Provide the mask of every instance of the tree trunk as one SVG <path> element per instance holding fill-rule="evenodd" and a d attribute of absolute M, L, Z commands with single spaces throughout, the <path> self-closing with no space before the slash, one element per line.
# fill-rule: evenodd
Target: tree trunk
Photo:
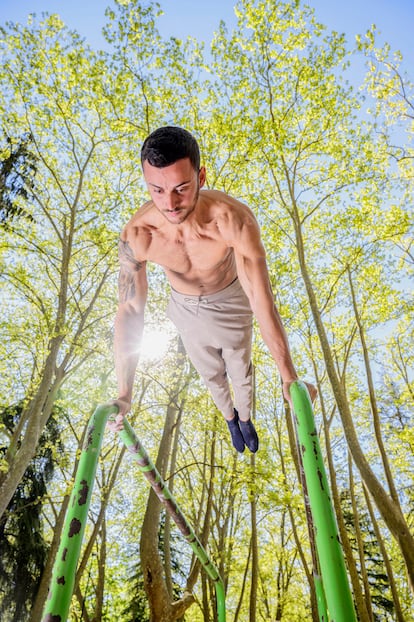
<path fill-rule="evenodd" d="M 36 452 L 40 436 L 48 420 L 52 410 L 54 398 L 62 380 L 56 378 L 55 369 L 58 354 L 62 338 L 56 338 L 51 340 L 50 350 L 41 374 L 41 381 L 35 393 L 28 403 L 27 407 L 22 411 L 21 418 L 26 424 L 23 438 L 18 438 L 10 444 L 5 459 L 8 463 L 8 470 L 0 475 L 0 517 L 4 514 L 24 474 L 26 469 Z"/>
<path fill-rule="evenodd" d="M 354 314 L 358 328 L 363 355 L 367 381 L 369 397 L 375 435 L 383 466 L 391 497 L 395 505 L 399 507 L 401 513 L 401 508 L 398 495 L 392 474 L 387 454 L 382 437 L 381 424 L 378 409 L 369 355 L 365 337 L 365 333 L 360 316 L 357 304 L 355 292 L 349 265 L 347 269 L 353 306 Z"/>
<path fill-rule="evenodd" d="M 159 549 L 159 535 L 160 517 L 162 504 L 151 488 L 149 495 L 141 533 L 140 546 L 141 563 L 143 572 L 145 590 L 148 597 L 152 621 L 169 622 L 173 619 L 170 614 L 171 606 L 171 600 L 164 577 L 164 571 Z M 156 464 L 161 476 L 166 476 L 160 466 L 167 458 L 164 452 L 169 451 L 168 442 L 172 432 L 171 417 L 174 413 L 172 408 L 168 406 L 163 435 Z"/>
<path fill-rule="evenodd" d="M 107 552 L 107 544 L 106 519 L 104 515 L 102 522 L 100 533 L 100 546 L 98 560 L 98 574 L 95 592 L 95 603 L 94 614 L 91 622 L 101 622 L 103 613 L 104 594 L 105 586 L 105 572 Z"/>
<path fill-rule="evenodd" d="M 255 471 L 255 457 L 253 453 L 251 457 L 251 472 L 250 499 L 251 521 L 251 546 L 252 554 L 251 577 L 251 581 L 249 605 L 249 622 L 256 622 L 257 597 L 257 593 L 259 570 L 259 555 L 258 544 L 257 521 L 257 504 L 255 487 L 254 483 Z"/>
<path fill-rule="evenodd" d="M 171 520 L 170 515 L 166 512 L 164 527 L 164 540 L 163 544 L 164 552 L 164 573 L 167 589 L 171 600 L 173 597 L 172 560 L 171 555 Z M 173 437 L 173 444 L 171 453 L 169 473 L 173 474 L 169 477 L 168 487 L 172 495 L 174 492 L 174 475 L 176 464 L 179 436 L 180 436 L 180 428 L 181 410 L 177 417 L 177 424 L 175 427 Z"/>
<path fill-rule="evenodd" d="M 201 532 L 199 536 L 201 544 L 207 549 L 207 546 L 210 534 L 214 492 L 215 471 L 214 467 L 216 460 L 215 454 L 216 448 L 216 429 L 217 417 L 215 417 L 214 422 L 213 436 L 206 436 L 205 449 L 204 448 L 203 485 L 199 514 L 196 518 L 195 524 L 199 525 L 202 524 Z M 201 566 L 199 560 L 193 555 L 191 570 L 186 583 L 186 588 L 188 592 L 192 591 L 199 575 Z M 207 475 L 207 464 L 213 465 L 209 470 L 209 475 Z M 210 579 L 206 576 L 206 584 L 210 584 Z M 207 606 L 207 613 L 209 609 Z"/>
<path fill-rule="evenodd" d="M 41 622 L 42 614 L 48 593 L 51 578 L 53 570 L 54 561 L 59 547 L 61 534 L 67 509 L 69 502 L 70 496 L 68 493 L 64 499 L 55 524 L 54 529 L 52 542 L 50 547 L 38 590 L 36 596 L 35 601 L 30 614 L 30 622 Z"/>
<path fill-rule="evenodd" d="M 241 582 L 236 610 L 235 611 L 234 618 L 233 622 L 238 622 L 246 588 L 248 574 L 250 565 L 250 561 L 252 549 L 251 543 L 250 543 L 247 560 L 244 567 L 243 578 Z"/>
<path fill-rule="evenodd" d="M 408 579 L 412 591 L 414 591 L 414 539 L 399 506 L 395 504 L 384 488 L 367 461 L 358 439 L 354 425 L 352 415 L 343 384 L 337 374 L 333 356 L 313 287 L 305 260 L 305 254 L 299 215 L 296 213 L 295 227 L 296 243 L 302 277 L 305 285 L 313 317 L 324 357 L 327 372 L 338 408 L 348 445 L 355 463 L 359 470 L 362 478 L 378 508 L 384 521 L 399 545 L 405 562 Z"/>
<path fill-rule="evenodd" d="M 192 594 L 185 593 L 179 601 L 172 602 L 164 574 L 164 568 L 159 549 L 159 535 L 160 519 L 162 503 L 151 488 L 149 495 L 143 523 L 140 541 L 140 555 L 145 589 L 149 603 L 151 622 L 174 622 L 180 618 L 194 601 Z M 176 377 L 173 389 L 167 409 L 163 432 L 156 462 L 156 467 L 162 478 L 166 477 L 166 471 L 169 460 L 174 429 L 179 423 L 179 413 L 177 409 L 178 396 L 182 387 L 181 374 L 184 358 L 180 356 L 181 365 Z"/>
<path fill-rule="evenodd" d="M 402 611 L 399 594 L 395 581 L 394 575 L 391 564 L 380 529 L 373 510 L 371 500 L 368 491 L 364 485 L 364 493 L 371 520 L 377 540 L 384 562 L 391 590 L 394 607 L 396 622 L 409 622 L 404 616 Z"/>
<path fill-rule="evenodd" d="M 255 480 L 255 454 L 250 455 L 250 477 L 251 479 L 249 488 L 251 517 L 251 543 L 252 557 L 251 578 L 250 597 L 249 602 L 250 622 L 256 622 L 257 596 L 259 573 L 259 551 L 257 525 L 257 504 Z M 256 418 L 256 379 L 255 368 L 253 368 L 253 401 L 252 416 Z"/>
<path fill-rule="evenodd" d="M 143 523 L 140 541 L 140 553 L 145 589 L 149 602 L 151 622 L 173 622 L 181 617 L 188 608 L 194 601 L 194 597 L 190 594 L 185 594 L 181 600 L 172 603 L 164 575 L 164 569 L 159 550 L 159 529 L 162 504 L 151 488 L 149 496 Z M 156 466 L 162 477 L 165 476 L 164 464 L 168 461 L 168 457 L 176 413 L 175 408 L 170 405 L 167 409 L 167 414 L 162 438 L 157 459 Z"/>
<path fill-rule="evenodd" d="M 352 505 L 352 511 L 354 519 L 353 528 L 358 549 L 360 566 L 360 571 L 364 588 L 365 596 L 363 600 L 364 608 L 364 615 L 366 620 L 373 620 L 372 602 L 371 593 L 365 561 L 363 535 L 361 532 L 358 509 L 355 494 L 355 486 L 353 477 L 352 460 L 350 453 L 348 451 L 348 461 L 349 479 L 350 497 Z M 361 615 L 358 616 L 362 619 Z"/>

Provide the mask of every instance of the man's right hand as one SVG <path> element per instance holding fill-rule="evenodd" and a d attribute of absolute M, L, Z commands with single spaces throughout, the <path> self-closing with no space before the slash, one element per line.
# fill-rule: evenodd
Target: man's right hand
<path fill-rule="evenodd" d="M 312 383 L 304 382 L 307 388 L 312 404 L 314 403 L 316 399 L 318 394 L 318 390 Z M 283 382 L 283 394 L 286 399 L 292 408 L 293 406 L 290 394 L 290 386 L 295 380 L 287 382 Z"/>
<path fill-rule="evenodd" d="M 113 421 L 108 421 L 107 426 L 112 432 L 117 433 L 123 429 L 123 422 L 124 418 L 131 409 L 131 403 L 120 399 L 118 399 L 111 402 L 110 401 L 110 405 L 118 407 L 118 412 L 115 417 Z"/>

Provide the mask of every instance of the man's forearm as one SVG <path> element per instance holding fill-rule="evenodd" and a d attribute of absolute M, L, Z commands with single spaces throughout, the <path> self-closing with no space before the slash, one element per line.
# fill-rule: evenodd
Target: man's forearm
<path fill-rule="evenodd" d="M 131 404 L 135 374 L 139 358 L 139 350 L 143 331 L 144 323 L 143 315 L 133 313 L 129 313 L 123 310 L 119 310 L 115 319 L 114 342 L 114 349 L 115 367 L 118 386 L 119 398 Z"/>
<path fill-rule="evenodd" d="M 266 335 L 263 335 L 263 339 L 268 347 L 273 358 L 277 366 L 283 382 L 290 382 L 297 379 L 297 373 L 291 357 L 288 342 L 281 335 L 276 339 L 266 339 Z"/>
<path fill-rule="evenodd" d="M 262 321 L 262 325 L 259 324 L 263 338 L 278 368 L 283 384 L 283 394 L 286 400 L 292 405 L 290 393 L 290 384 L 299 379 L 292 359 L 287 336 L 280 317 L 275 306 L 275 314 L 273 317 L 274 322 Z M 318 393 L 316 388 L 312 383 L 305 382 L 312 402 L 314 402 Z"/>
<path fill-rule="evenodd" d="M 287 335 L 276 307 L 270 317 L 262 318 L 260 312 L 256 316 L 258 320 L 259 326 L 263 339 L 267 346 L 277 366 L 283 382 L 290 382 L 297 379 L 297 373 L 292 360 Z"/>

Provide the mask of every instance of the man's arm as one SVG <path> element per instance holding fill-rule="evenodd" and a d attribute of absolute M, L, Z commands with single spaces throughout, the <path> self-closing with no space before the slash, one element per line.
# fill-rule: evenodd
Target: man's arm
<path fill-rule="evenodd" d="M 249 299 L 252 310 L 257 320 L 261 334 L 278 368 L 282 379 L 284 396 L 290 402 L 289 386 L 298 376 L 291 355 L 287 336 L 279 313 L 275 305 L 267 266 L 265 249 L 262 243 L 259 226 L 254 216 L 245 205 L 240 211 L 234 212 L 226 224 L 229 228 L 224 237 L 231 236 L 236 262 L 238 276 L 241 284 Z M 316 397 L 317 391 L 313 385 L 306 383 L 312 400 Z"/>
<path fill-rule="evenodd" d="M 118 285 L 119 295 L 119 303 L 115 318 L 114 335 L 114 349 L 115 367 L 118 386 L 118 398 L 114 403 L 120 408 L 114 424 L 109 426 L 114 432 L 122 429 L 122 420 L 131 407 L 134 379 L 139 357 L 139 349 L 144 327 L 144 316 L 148 287 L 146 273 L 146 262 L 137 261 L 128 242 L 123 233 L 119 243 L 119 257 L 120 265 Z"/>
<path fill-rule="evenodd" d="M 288 391 L 290 383 L 298 379 L 297 373 L 291 355 L 287 336 L 279 313 L 275 305 L 267 268 L 265 255 L 258 254 L 249 256 L 243 253 L 236 253 L 236 260 L 239 279 L 243 288 L 248 296 L 253 313 L 257 320 L 261 334 L 279 370 L 283 384 L 285 397 L 289 397 Z"/>

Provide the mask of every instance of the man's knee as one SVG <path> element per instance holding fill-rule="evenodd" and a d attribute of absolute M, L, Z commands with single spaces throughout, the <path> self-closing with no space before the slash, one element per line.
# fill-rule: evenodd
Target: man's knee
<path fill-rule="evenodd" d="M 228 384 L 228 380 L 227 373 L 225 369 L 218 371 L 214 372 L 204 373 L 200 372 L 200 374 L 204 380 L 205 384 L 210 387 L 225 388 Z"/>

